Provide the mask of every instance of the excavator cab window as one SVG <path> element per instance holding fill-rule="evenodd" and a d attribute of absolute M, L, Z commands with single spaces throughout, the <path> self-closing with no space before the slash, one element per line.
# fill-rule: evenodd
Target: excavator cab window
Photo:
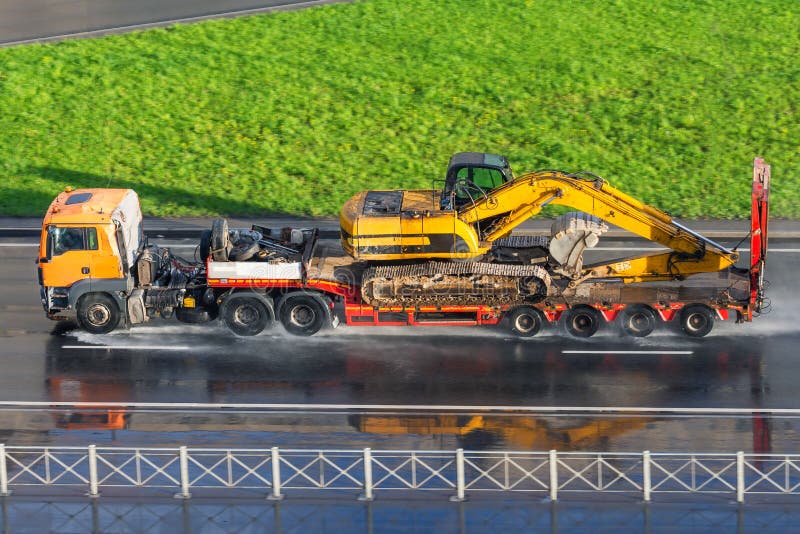
<path fill-rule="evenodd" d="M 474 152 L 463 152 L 455 154 L 451 159 L 448 168 L 440 205 L 442 210 L 453 210 L 471 202 L 482 196 L 487 192 L 513 179 L 513 175 L 507 159 L 503 156 L 493 154 Z"/>
<path fill-rule="evenodd" d="M 455 178 L 450 188 L 445 190 L 447 199 L 443 195 L 442 204 L 443 209 L 456 209 L 481 197 L 487 192 L 501 185 L 508 180 L 501 169 L 472 166 L 466 166 L 459 169 L 455 174 Z"/>
<path fill-rule="evenodd" d="M 457 183 L 464 181 L 471 183 L 486 191 L 490 190 L 504 183 L 504 178 L 502 173 L 498 169 L 494 169 L 475 167 L 463 167 L 457 174 Z"/>

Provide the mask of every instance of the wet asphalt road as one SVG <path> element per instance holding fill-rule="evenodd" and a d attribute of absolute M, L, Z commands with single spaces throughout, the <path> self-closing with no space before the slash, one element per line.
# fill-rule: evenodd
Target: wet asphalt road
<path fill-rule="evenodd" d="M 227 0 L 223 2 L 211 0 L 18 0 L 0 0 L 0 44 L 36 39 L 99 31 L 123 27 L 172 21 L 197 17 L 232 16 L 238 12 L 287 6 L 313 5 L 323 2 L 304 0 Z"/>
<path fill-rule="evenodd" d="M 792 313 L 798 287 L 791 277 L 800 255 L 799 240 L 773 241 L 768 273 L 773 313 L 749 325 L 719 324 L 710 337 L 696 341 L 667 330 L 641 340 L 621 339 L 611 328 L 589 340 L 573 340 L 553 331 L 532 339 L 516 339 L 494 329 L 462 328 L 339 328 L 311 338 L 293 338 L 276 329 L 255 338 L 233 338 L 221 327 L 207 328 L 163 321 L 105 336 L 93 336 L 60 328 L 45 318 L 38 301 L 31 241 L 17 238 L 0 242 L 0 276 L 7 288 L 0 299 L 0 401 L 295 404 L 412 405 L 420 409 L 405 408 L 377 413 L 352 407 L 331 412 L 268 410 L 88 410 L 79 408 L 48 410 L 7 407 L 0 411 L 0 441 L 9 444 L 68 444 L 171 445 L 188 443 L 215 446 L 353 447 L 443 449 L 581 450 L 728 451 L 795 452 L 799 443 L 800 421 L 797 417 L 682 415 L 571 413 L 567 415 L 540 414 L 533 409 L 512 413 L 461 407 L 676 407 L 760 409 L 800 407 L 798 345 L 800 338 Z M 175 251 L 190 257 L 191 241 L 183 241 Z M 454 407 L 445 411 L 425 408 L 434 404 Z M 651 352 L 647 354 L 619 353 L 632 350 Z"/>

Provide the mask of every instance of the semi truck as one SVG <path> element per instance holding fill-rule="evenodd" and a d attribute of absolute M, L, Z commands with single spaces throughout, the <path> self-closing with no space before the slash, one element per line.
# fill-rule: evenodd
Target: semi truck
<path fill-rule="evenodd" d="M 677 322 L 684 333 L 695 338 L 709 334 L 717 320 L 751 321 L 769 306 L 765 294 L 770 168 L 760 157 L 754 160 L 749 234 L 750 256 L 744 265 L 737 247 L 729 248 L 697 233 L 660 210 L 632 198 L 595 174 L 542 170 L 515 176 L 505 156 L 467 151 L 451 157 L 442 189 L 364 191 L 345 202 L 340 215 L 341 243 L 322 241 L 314 228 L 230 228 L 222 217 L 201 233 L 195 258 L 187 260 L 145 238 L 137 194 L 131 189 L 67 189 L 55 198 L 44 217 L 37 261 L 42 304 L 50 320 L 74 319 L 87 331 L 100 334 L 160 317 L 197 324 L 221 321 L 234 335 L 255 336 L 279 321 L 290 335 L 311 335 L 344 322 L 348 326 L 500 326 L 521 337 L 535 336 L 545 325 L 558 322 L 569 335 L 589 338 L 607 323 L 618 325 L 623 334 L 643 338 L 664 323 Z M 611 224 L 662 246 L 659 251 L 585 265 L 584 253 L 595 246 Z M 515 235 L 512 230 L 551 203 L 576 209 L 554 218 L 549 235 Z"/>

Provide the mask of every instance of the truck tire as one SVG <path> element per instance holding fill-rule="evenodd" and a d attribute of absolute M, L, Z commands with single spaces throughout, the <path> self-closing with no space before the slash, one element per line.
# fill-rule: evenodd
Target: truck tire
<path fill-rule="evenodd" d="M 231 261 L 246 261 L 252 258 L 257 253 L 260 251 L 260 246 L 257 242 L 253 241 L 248 238 L 243 238 L 232 248 L 228 254 L 228 259 Z"/>
<path fill-rule="evenodd" d="M 568 333 L 574 337 L 587 338 L 593 336 L 598 330 L 601 324 L 602 318 L 599 312 L 590 306 L 583 305 L 567 310 L 564 314 L 564 325 Z"/>
<path fill-rule="evenodd" d="M 680 325 L 683 332 L 690 337 L 704 337 L 712 330 L 715 322 L 714 313 L 708 306 L 697 304 L 685 306 L 681 311 L 680 316 Z"/>
<path fill-rule="evenodd" d="M 273 320 L 273 313 L 271 308 L 263 299 L 251 294 L 235 294 L 225 299 L 220 309 L 220 316 L 225 325 L 235 334 L 239 336 L 254 336 L 262 332 Z"/>
<path fill-rule="evenodd" d="M 201 260 L 204 264 L 208 258 L 210 254 L 211 248 L 211 237 L 212 233 L 211 230 L 204 230 L 201 234 L 199 249 L 199 254 Z"/>
<path fill-rule="evenodd" d="M 279 319 L 286 330 L 291 334 L 301 336 L 311 336 L 323 328 L 330 319 L 329 311 L 326 307 L 323 298 L 317 295 L 306 293 L 289 293 L 281 301 L 278 308 Z"/>
<path fill-rule="evenodd" d="M 225 218 L 217 218 L 212 222 L 211 239 L 211 247 L 210 252 L 211 256 L 214 261 L 228 261 L 228 248 L 229 242 L 228 223 Z"/>
<path fill-rule="evenodd" d="M 633 305 L 625 308 L 620 315 L 619 321 L 623 332 L 629 336 L 638 337 L 644 337 L 650 334 L 655 330 L 657 323 L 657 317 L 653 309 L 645 305 Z"/>
<path fill-rule="evenodd" d="M 89 333 L 98 334 L 105 334 L 114 330 L 120 322 L 121 314 L 119 309 L 113 298 L 106 294 L 102 293 L 88 293 L 79 300 L 77 306 L 77 320 L 80 326 Z"/>
<path fill-rule="evenodd" d="M 539 332 L 546 320 L 542 312 L 532 307 L 524 306 L 515 308 L 508 313 L 507 317 L 509 330 L 516 335 L 522 337 L 533 337 Z"/>

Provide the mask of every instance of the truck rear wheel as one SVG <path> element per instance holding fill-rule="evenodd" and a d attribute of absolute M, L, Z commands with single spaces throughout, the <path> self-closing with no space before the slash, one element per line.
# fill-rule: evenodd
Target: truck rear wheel
<path fill-rule="evenodd" d="M 120 320 L 121 315 L 118 307 L 115 301 L 108 295 L 101 293 L 91 293 L 81 297 L 77 305 L 77 320 L 80 326 L 88 332 L 95 334 L 105 334 L 114 330 L 117 326 Z"/>
<path fill-rule="evenodd" d="M 533 337 L 539 332 L 546 319 L 544 317 L 541 311 L 535 308 L 526 306 L 516 308 L 510 311 L 509 315 L 507 316 L 508 326 L 511 332 L 521 337 Z"/>
<path fill-rule="evenodd" d="M 235 334 L 241 336 L 253 336 L 259 334 L 269 325 L 273 318 L 271 310 L 267 306 L 262 300 L 256 297 L 247 295 L 238 295 L 234 294 L 225 300 L 221 307 L 220 313 L 222 320 L 229 329 Z"/>
<path fill-rule="evenodd" d="M 564 324 L 568 333 L 575 337 L 586 338 L 593 336 L 598 330 L 601 324 L 602 319 L 599 312 L 595 309 L 589 306 L 577 306 L 566 311 L 564 315 Z"/>
<path fill-rule="evenodd" d="M 622 329 L 625 334 L 635 337 L 644 337 L 650 334 L 655 330 L 657 322 L 656 314 L 650 307 L 643 305 L 634 305 L 625 308 L 620 315 L 620 324 Z"/>
<path fill-rule="evenodd" d="M 713 329 L 714 323 L 714 312 L 708 307 L 704 305 L 697 304 L 684 307 L 681 311 L 680 318 L 680 325 L 684 333 L 692 337 L 704 337 Z"/>
<path fill-rule="evenodd" d="M 279 307 L 279 318 L 285 329 L 291 334 L 302 336 L 311 336 L 324 327 L 329 318 L 329 314 L 324 305 L 322 299 L 310 294 L 299 294 L 295 295 L 289 294 L 284 298 Z"/>

